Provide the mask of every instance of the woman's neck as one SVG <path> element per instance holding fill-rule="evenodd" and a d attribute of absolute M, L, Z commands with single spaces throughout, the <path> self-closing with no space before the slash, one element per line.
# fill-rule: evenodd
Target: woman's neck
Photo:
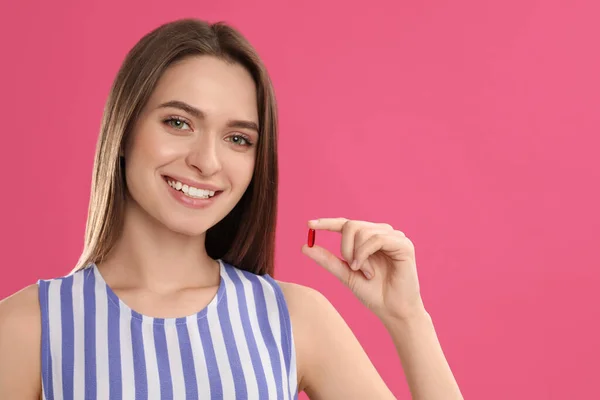
<path fill-rule="evenodd" d="M 112 279 L 124 285 L 147 288 L 155 292 L 169 292 L 192 286 L 209 286 L 218 285 L 219 277 L 218 263 L 209 257 L 205 248 L 205 234 L 197 237 L 192 237 L 174 232 L 170 230 L 135 204 L 130 203 L 126 206 L 123 227 L 120 238 L 107 258 L 99 267 L 105 275 L 110 274 Z"/>

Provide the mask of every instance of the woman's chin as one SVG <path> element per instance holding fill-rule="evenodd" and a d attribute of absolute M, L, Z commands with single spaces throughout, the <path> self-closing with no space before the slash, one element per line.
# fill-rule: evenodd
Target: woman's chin
<path fill-rule="evenodd" d="M 166 227 L 175 234 L 192 238 L 197 237 L 202 237 L 211 226 L 203 226 L 203 224 L 192 224 L 188 222 L 183 224 L 169 223 Z"/>

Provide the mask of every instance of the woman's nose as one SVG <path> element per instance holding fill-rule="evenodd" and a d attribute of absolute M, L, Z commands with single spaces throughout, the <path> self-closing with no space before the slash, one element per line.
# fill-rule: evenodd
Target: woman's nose
<path fill-rule="evenodd" d="M 188 164 L 198 170 L 204 175 L 209 176 L 214 174 L 221 169 L 221 165 L 218 154 L 218 147 L 217 140 L 214 135 L 204 134 L 199 140 L 195 142 L 188 156 Z"/>

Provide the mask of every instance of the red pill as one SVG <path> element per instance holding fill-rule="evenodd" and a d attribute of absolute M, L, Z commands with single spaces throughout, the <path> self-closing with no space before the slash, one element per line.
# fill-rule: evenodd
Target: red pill
<path fill-rule="evenodd" d="M 309 229 L 308 236 L 308 247 L 313 247 L 313 246 L 315 242 L 315 230 L 313 229 Z"/>

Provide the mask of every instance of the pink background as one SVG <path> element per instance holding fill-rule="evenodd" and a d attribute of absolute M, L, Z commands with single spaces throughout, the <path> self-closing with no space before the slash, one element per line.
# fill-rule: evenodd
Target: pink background
<path fill-rule="evenodd" d="M 301 255 L 300 248 L 306 239 L 305 221 L 314 217 L 336 216 L 389 222 L 415 241 L 424 297 L 454 371 L 467 399 L 600 399 L 598 381 L 600 350 L 599 296 L 600 167 L 596 158 L 600 149 L 600 89 L 599 8 L 596 1 L 375 1 L 351 3 L 341 0 L 290 5 L 280 1 L 125 1 L 37 1 L 4 1 L 0 7 L 0 109 L 1 119 L 0 172 L 4 186 L 0 200 L 1 298 L 39 279 L 69 273 L 82 247 L 94 149 L 102 111 L 111 82 L 127 50 L 145 33 L 165 21 L 188 16 L 231 22 L 245 33 L 262 54 L 276 84 L 281 114 L 281 193 L 276 278 L 313 286 L 327 295 L 351 326 L 397 398 L 410 398 L 391 340 L 379 322 L 331 276 Z M 336 236 L 321 234 L 316 240 L 334 249 L 339 245 Z"/>

